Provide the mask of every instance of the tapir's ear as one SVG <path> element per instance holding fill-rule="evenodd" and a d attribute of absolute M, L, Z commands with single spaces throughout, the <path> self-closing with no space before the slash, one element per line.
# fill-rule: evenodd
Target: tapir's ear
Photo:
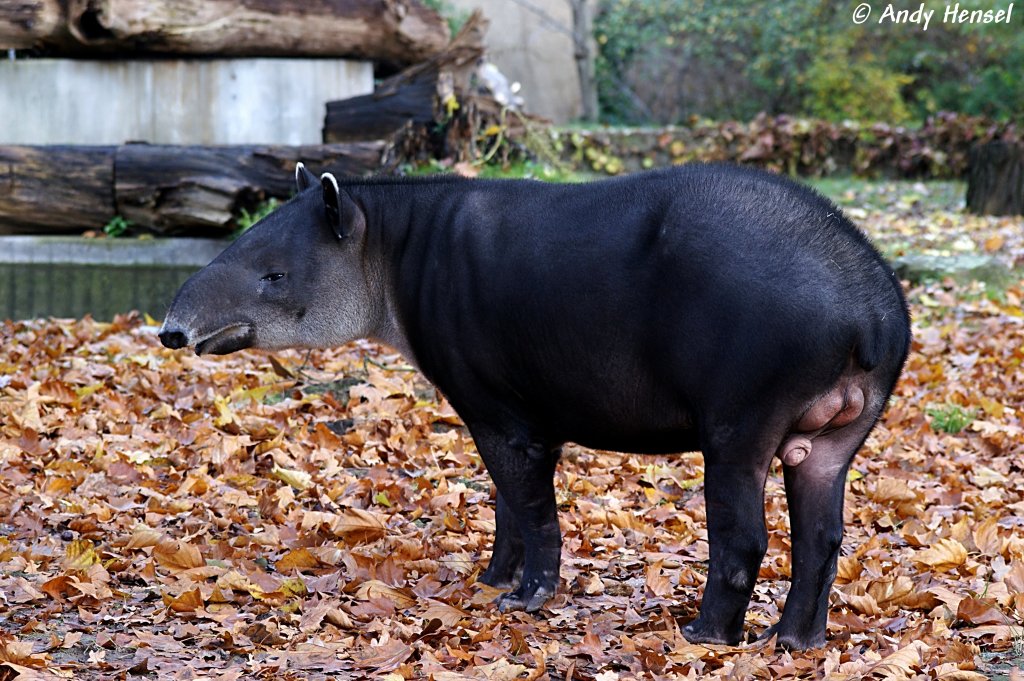
<path fill-rule="evenodd" d="M 317 179 L 315 175 L 307 169 L 302 162 L 297 162 L 295 169 L 295 175 L 298 192 L 300 193 L 317 184 Z"/>
<path fill-rule="evenodd" d="M 336 178 L 330 173 L 323 173 L 320 179 L 323 190 L 323 195 L 326 214 L 328 221 L 337 237 L 343 239 L 351 235 L 355 231 L 365 229 L 365 215 L 361 209 L 346 192 L 340 191 Z"/>

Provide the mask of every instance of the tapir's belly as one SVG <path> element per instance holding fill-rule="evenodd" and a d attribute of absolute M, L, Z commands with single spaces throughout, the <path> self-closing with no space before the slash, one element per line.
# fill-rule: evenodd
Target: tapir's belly
<path fill-rule="evenodd" d="M 592 429 L 578 432 L 575 436 L 566 436 L 566 440 L 594 449 L 639 454 L 666 454 L 700 450 L 700 444 L 696 428 L 692 427 L 682 427 L 678 429 L 660 431 L 650 430 L 640 431 L 621 429 L 610 433 Z"/>
<path fill-rule="evenodd" d="M 649 454 L 673 453 L 699 450 L 697 422 L 694 412 L 675 394 L 650 381 L 637 380 L 617 381 L 607 375 L 595 374 L 587 384 L 579 385 L 572 381 L 557 386 L 538 382 L 533 384 L 533 390 L 524 389 L 521 395 L 527 399 L 520 404 L 529 412 L 530 423 L 556 441 L 574 442 L 590 448 L 628 453 Z"/>

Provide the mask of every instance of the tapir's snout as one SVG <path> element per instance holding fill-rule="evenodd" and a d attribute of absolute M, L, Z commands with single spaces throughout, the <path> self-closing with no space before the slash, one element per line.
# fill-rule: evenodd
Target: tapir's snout
<path fill-rule="evenodd" d="M 191 276 L 182 286 L 175 297 L 158 332 L 158 336 L 164 347 L 175 350 L 194 345 L 196 354 L 226 354 L 255 346 L 256 340 L 256 325 L 251 314 L 258 306 L 248 299 L 240 278 L 232 275 L 231 268 L 215 261 Z M 209 291 L 218 291 L 218 296 L 210 296 Z"/>
<path fill-rule="evenodd" d="M 183 332 L 176 329 L 165 329 L 160 331 L 159 336 L 161 343 L 166 347 L 172 349 L 179 349 L 188 345 L 188 336 Z"/>

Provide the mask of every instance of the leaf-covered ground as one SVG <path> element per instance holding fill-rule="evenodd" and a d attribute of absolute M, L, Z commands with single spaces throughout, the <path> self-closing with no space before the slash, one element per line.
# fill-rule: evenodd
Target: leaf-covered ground
<path fill-rule="evenodd" d="M 817 189 L 831 198 L 859 225 L 870 235 L 883 254 L 890 258 L 911 254 L 946 257 L 966 254 L 987 255 L 1010 267 L 1024 267 L 1024 220 L 1018 216 L 976 216 L 964 212 L 965 185 L 961 182 L 945 181 L 927 182 L 873 182 L 845 179 L 825 179 L 813 182 Z"/>
<path fill-rule="evenodd" d="M 846 502 L 846 534 L 824 650 L 792 654 L 746 645 L 735 648 L 688 644 L 678 628 L 696 614 L 707 562 L 701 455 L 639 457 L 567 447 L 556 481 L 565 543 L 561 591 L 538 616 L 498 613 L 490 602 L 498 593 L 475 582 L 489 554 L 494 522 L 492 488 L 471 440 L 447 404 L 396 356 L 368 343 L 311 354 L 246 352 L 210 359 L 159 347 L 151 326 L 131 316 L 106 324 L 89 321 L 0 322 L 0 680 L 32 675 L 110 679 L 535 678 L 614 679 L 701 678 L 897 678 L 974 679 L 1024 666 L 1024 283 L 1002 291 L 940 283 L 910 290 L 916 340 L 907 370 L 884 420 L 855 461 Z M 777 619 L 788 588 L 790 535 L 778 469 L 769 478 L 766 513 L 771 540 L 747 622 L 753 636 Z M 1004 240 L 991 250 L 1013 259 L 1021 221 L 960 218 L 964 234 L 981 250 L 994 232 Z M 869 195 L 851 188 L 870 231 L 884 230 L 886 220 L 911 236 L 929 234 L 929 218 L 871 208 Z"/>
<path fill-rule="evenodd" d="M 0 586 L 5 614 L 0 655 L 10 665 L 68 675 L 240 678 L 322 678 L 333 674 L 509 678 L 539 676 L 612 679 L 705 674 L 793 677 L 824 673 L 834 678 L 927 673 L 933 678 L 972 678 L 981 649 L 1012 650 L 1024 612 L 1024 492 L 1020 484 L 1024 441 L 1024 328 L 1019 288 L 993 303 L 973 289 L 915 290 L 918 341 L 893 405 L 855 464 L 847 507 L 847 534 L 825 650 L 794 655 L 686 644 L 677 624 L 694 616 L 707 560 L 699 455 L 636 457 L 569 448 L 557 478 L 565 539 L 564 588 L 540 616 L 497 613 L 489 603 L 497 593 L 474 582 L 486 558 L 493 529 L 491 487 L 468 436 L 432 388 L 371 345 L 303 355 L 246 353 L 214 360 L 159 348 L 150 329 L 136 320 L 8 323 L 0 328 L 5 353 L 0 368 Z M 787 519 L 778 471 L 768 483 L 769 548 L 748 620 L 753 633 L 771 624 L 783 603 L 789 571 Z M 946 433 L 931 423 L 959 412 L 971 423 L 960 433 Z"/>

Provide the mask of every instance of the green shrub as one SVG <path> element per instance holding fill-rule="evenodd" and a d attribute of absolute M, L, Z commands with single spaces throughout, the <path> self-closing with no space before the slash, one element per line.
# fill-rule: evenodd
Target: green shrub
<path fill-rule="evenodd" d="M 249 229 L 258 222 L 266 217 L 279 207 L 279 201 L 275 198 L 271 197 L 257 205 L 252 212 L 244 208 L 240 209 L 240 215 L 236 220 L 237 228 L 231 236 L 236 238 Z"/>
<path fill-rule="evenodd" d="M 844 120 L 865 121 L 884 121 L 890 123 L 900 123 L 910 119 L 910 112 L 901 94 L 901 89 L 914 81 L 913 77 L 891 71 L 876 63 L 870 56 L 857 58 L 851 56 L 845 48 L 836 47 L 828 49 L 813 61 L 806 74 L 807 94 L 804 100 L 804 112 L 808 115 L 836 122 Z"/>
<path fill-rule="evenodd" d="M 448 24 L 451 35 L 454 36 L 461 28 L 468 18 L 470 13 L 466 11 L 459 10 L 447 0 L 423 0 L 423 4 L 438 13 Z"/>
<path fill-rule="evenodd" d="M 942 405 L 934 405 L 926 408 L 926 413 L 931 419 L 931 426 L 933 430 L 950 434 L 957 434 L 973 422 L 977 414 L 972 410 L 966 410 L 961 406 L 953 404 L 944 404 Z"/>
<path fill-rule="evenodd" d="M 119 237 L 127 235 L 135 224 L 131 221 L 126 219 L 120 215 L 116 215 L 107 222 L 103 229 L 104 233 L 111 237 Z"/>
<path fill-rule="evenodd" d="M 593 29 L 598 48 L 596 72 L 602 116 L 606 122 L 632 124 L 686 122 L 691 116 L 747 120 L 762 112 L 772 114 L 804 112 L 830 119 L 855 118 L 893 122 L 924 119 L 943 110 L 994 117 L 999 120 L 1024 120 L 1024 35 L 1017 16 L 1013 25 L 942 23 L 943 6 L 939 5 L 927 31 L 908 24 L 876 23 L 881 4 L 866 25 L 856 26 L 850 16 L 861 0 L 777 0 L 771 3 L 749 0 L 716 3 L 705 0 L 599 0 Z M 959 0 L 962 9 L 993 9 L 980 0 Z M 916 9 L 918 2 L 896 7 Z"/>

